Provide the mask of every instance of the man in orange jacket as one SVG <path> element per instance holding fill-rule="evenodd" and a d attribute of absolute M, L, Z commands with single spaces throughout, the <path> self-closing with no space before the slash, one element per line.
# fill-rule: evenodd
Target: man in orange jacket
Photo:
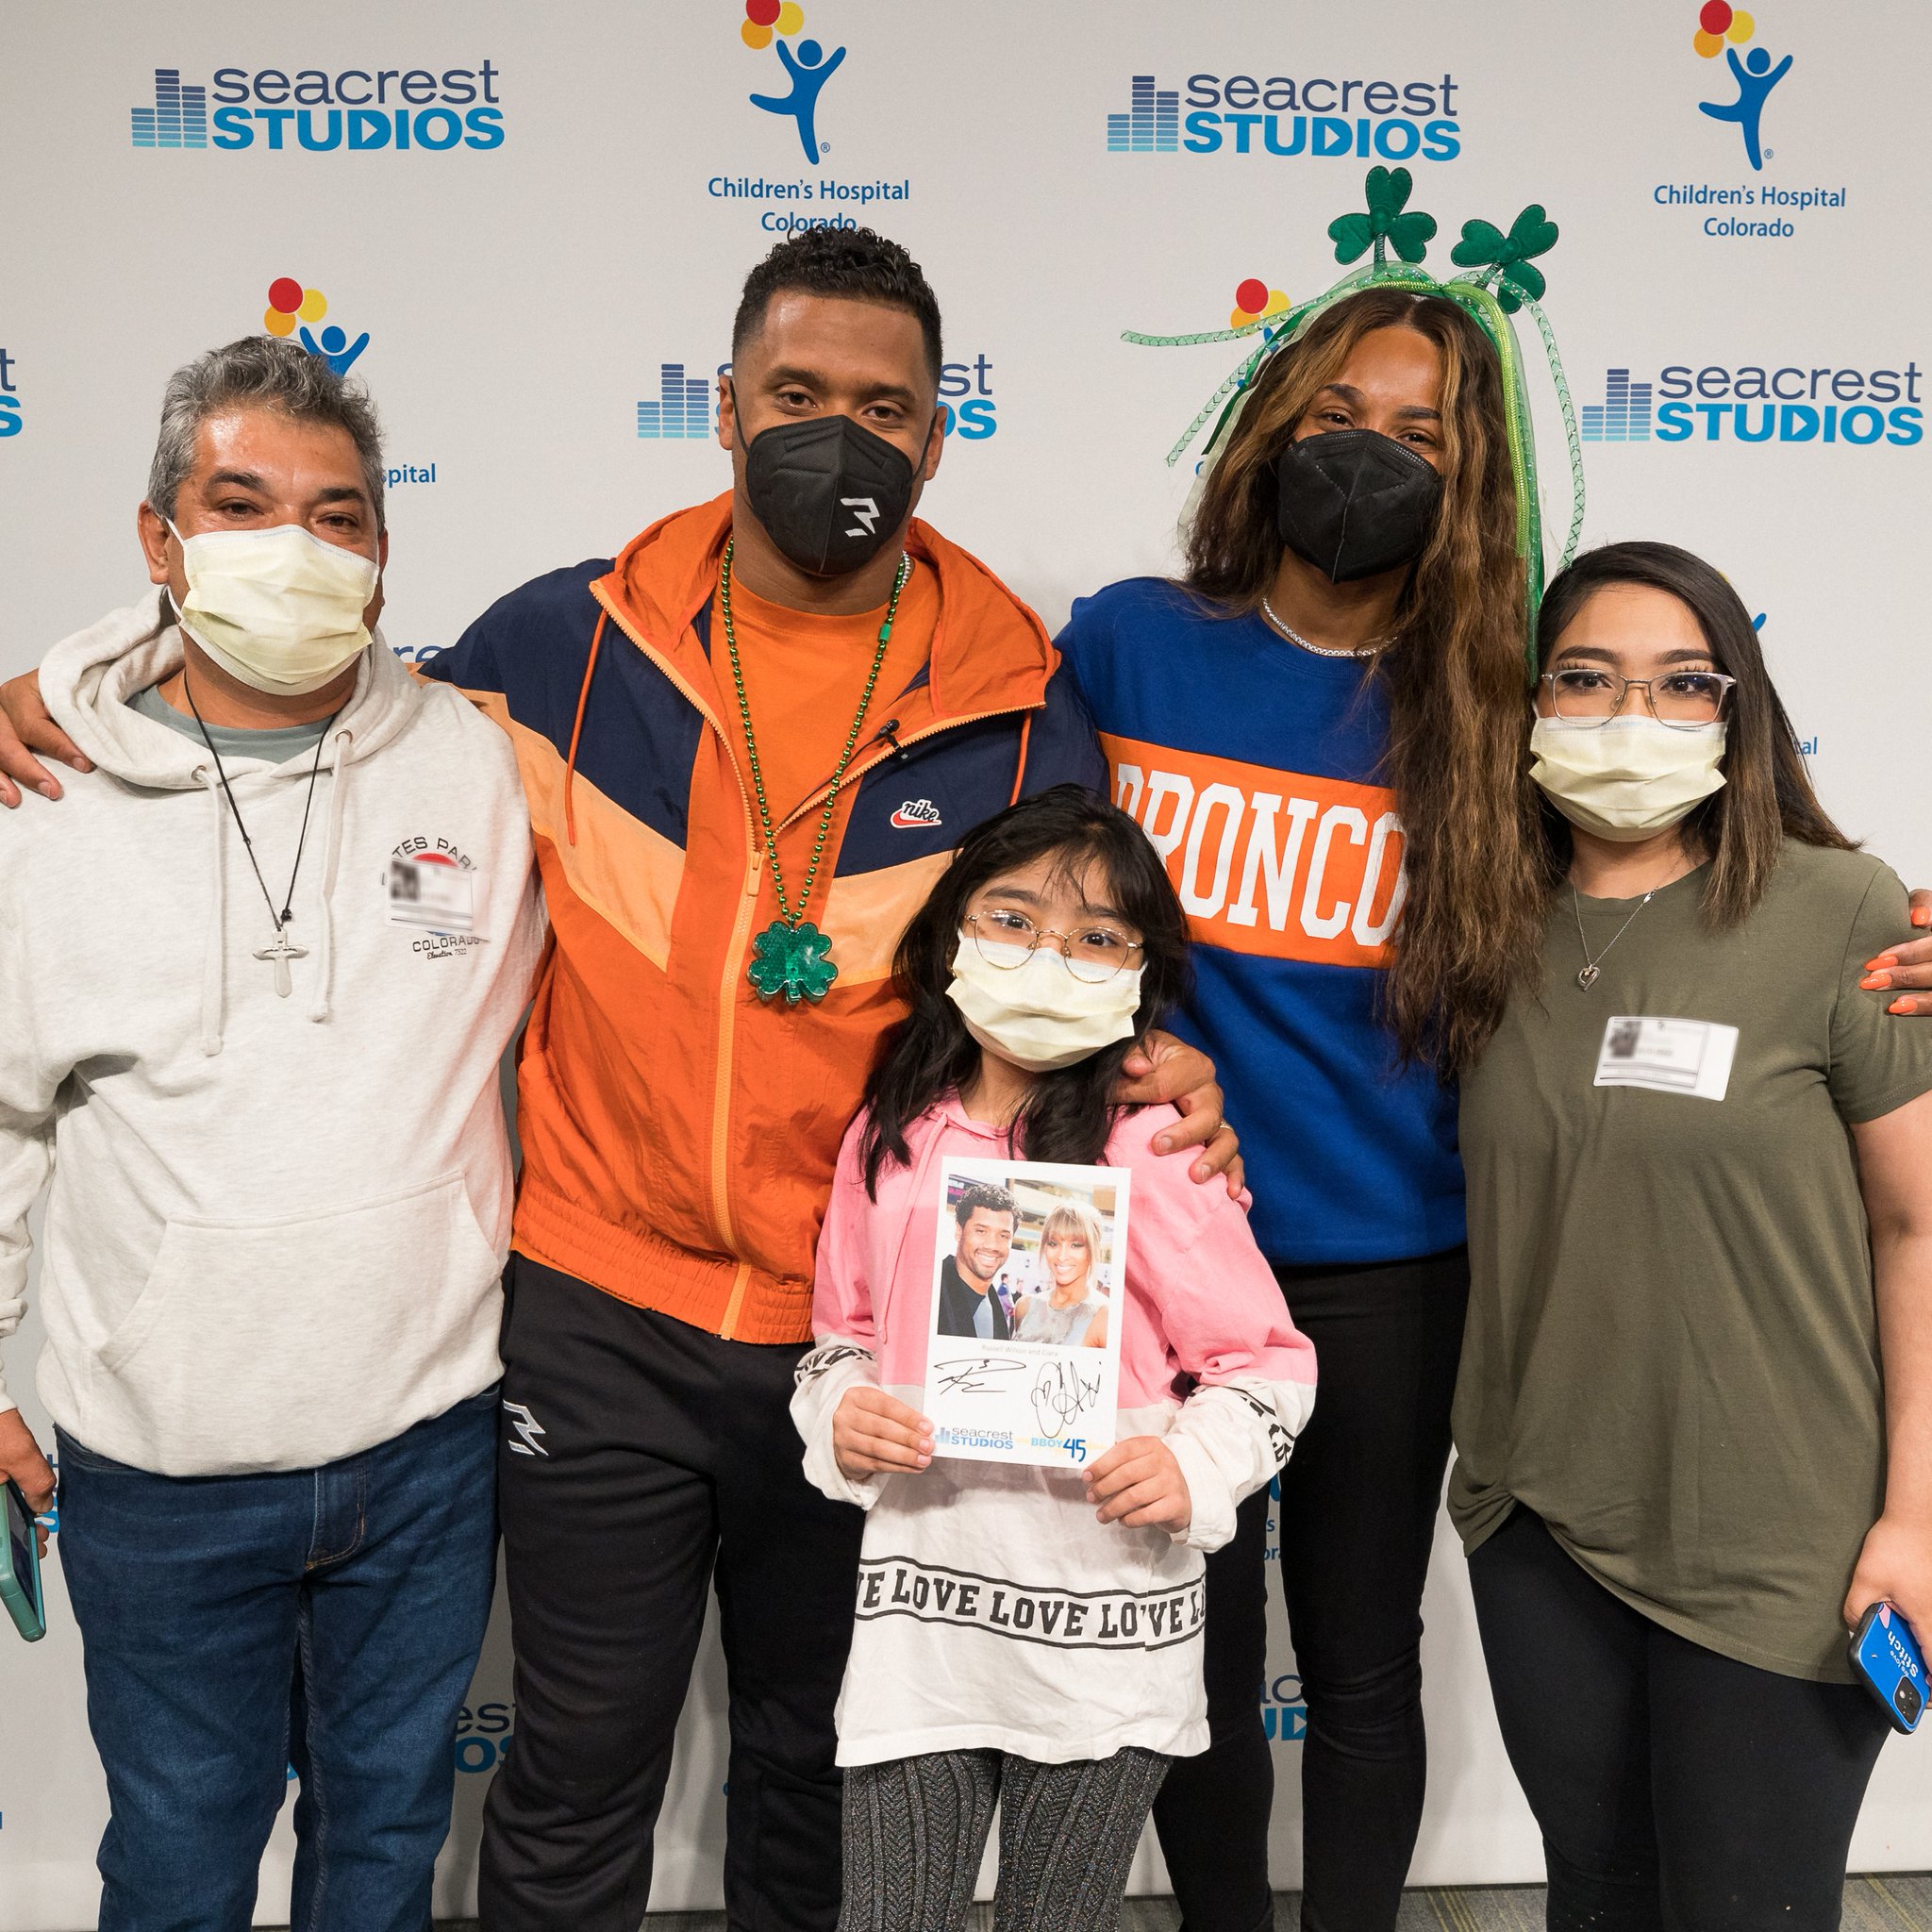
<path fill-rule="evenodd" d="M 1021 797 L 1067 780 L 1107 786 L 1092 726 L 1039 620 L 978 562 L 911 515 L 943 451 L 939 308 L 905 251 L 866 230 L 811 229 L 776 248 L 746 282 L 719 412 L 732 491 L 647 528 L 621 553 L 541 576 L 499 601 L 431 666 L 497 719 L 517 748 L 554 934 L 521 1052 L 518 1122 L 524 1162 L 508 1288 L 499 1492 L 516 1653 L 517 1735 L 488 1800 L 479 1896 L 485 1932 L 635 1932 L 649 1897 L 654 1826 L 710 1588 L 715 1588 L 731 1694 L 724 1897 L 733 1928 L 831 1932 L 839 1912 L 841 1824 L 832 1715 L 850 1638 L 862 1516 L 808 1486 L 789 1409 L 793 1367 L 808 1340 L 813 1252 L 841 1142 L 880 1036 L 903 1012 L 889 977 L 897 937 L 967 829 Z M 1175 1099 L 1186 1116 L 1171 1141 L 1204 1146 L 1195 1179 L 1240 1172 L 1208 1061 L 1175 1041 L 1154 1041 L 1124 1099 Z M 27 725 L 35 748 L 79 758 L 43 721 Z M 16 717 L 38 708 L 25 679 L 4 695 Z M 0 762 L 38 772 L 1 727 Z"/>
<path fill-rule="evenodd" d="M 808 1324 L 813 1250 L 841 1141 L 881 1033 L 902 1013 L 889 977 L 895 941 L 966 830 L 1017 798 L 1069 778 L 1106 788 L 1091 726 L 1038 619 L 977 561 L 911 516 L 943 450 L 938 305 L 905 251 L 863 230 L 813 229 L 778 247 L 746 283 L 719 425 L 734 468 L 731 493 L 655 524 L 620 555 L 541 577 L 498 603 L 434 666 L 498 717 L 517 743 L 556 940 L 522 1049 L 519 1125 L 525 1158 L 509 1287 L 501 1502 L 517 1657 L 517 1740 L 489 1798 L 480 1893 L 486 1932 L 633 1932 L 648 1900 L 652 1833 L 711 1582 L 731 1684 L 725 1898 L 733 1927 L 825 1928 L 839 1912 L 840 1819 L 832 1714 L 849 1639 L 861 1516 L 808 1486 L 787 1405 Z M 1195 1091 L 1180 1139 L 1207 1141 L 1220 1124 L 1210 1069 L 1176 1042 L 1134 1097 Z M 1200 1166 L 1205 1178 L 1233 1157 L 1224 1129 Z"/>

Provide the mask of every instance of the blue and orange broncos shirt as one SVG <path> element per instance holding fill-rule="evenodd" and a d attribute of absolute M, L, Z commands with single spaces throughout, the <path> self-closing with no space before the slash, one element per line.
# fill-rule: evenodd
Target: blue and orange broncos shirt
<path fill-rule="evenodd" d="M 1140 823 L 1161 856 L 1189 915 L 1195 989 L 1175 1028 L 1213 1058 L 1248 1164 L 1256 1235 L 1270 1259 L 1290 1263 L 1389 1261 L 1439 1252 L 1464 1240 L 1463 1181 L 1457 1141 L 1457 1097 L 1425 1068 L 1401 1069 L 1376 1001 L 1404 896 L 1404 839 L 1391 791 L 1376 781 L 1386 744 L 1386 705 L 1355 660 L 1324 658 L 1289 644 L 1259 616 L 1219 616 L 1168 580 L 1137 577 L 1077 602 L 1058 644 L 1097 724 L 1116 802 Z"/>

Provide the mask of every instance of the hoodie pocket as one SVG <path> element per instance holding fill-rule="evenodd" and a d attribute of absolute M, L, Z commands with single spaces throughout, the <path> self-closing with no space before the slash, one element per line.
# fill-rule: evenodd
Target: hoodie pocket
<path fill-rule="evenodd" d="M 404 1192 L 330 1213 L 256 1224 L 170 1221 L 142 1292 L 97 1354 L 86 1437 L 104 1451 L 170 1474 L 315 1465 L 373 1445 L 473 1393 L 494 1374 L 500 1260 L 475 1217 L 461 1174 L 451 1174 Z"/>

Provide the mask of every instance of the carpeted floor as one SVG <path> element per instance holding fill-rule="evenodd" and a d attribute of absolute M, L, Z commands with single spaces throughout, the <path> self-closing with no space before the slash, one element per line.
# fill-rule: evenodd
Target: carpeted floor
<path fill-rule="evenodd" d="M 1397 1932 L 1541 1932 L 1543 1917 L 1541 1888 L 1524 1887 L 1505 1889 L 1413 1890 L 1405 1896 Z M 1845 1889 L 1844 1932 L 1932 1932 L 1932 1874 L 1887 1874 L 1850 1881 Z M 1122 1917 L 1122 1932 L 1174 1932 L 1179 1918 L 1170 1899 L 1128 1900 Z M 724 1932 L 722 1913 L 649 1914 L 641 1932 Z M 1300 1923 L 1298 1901 L 1292 1894 L 1280 1894 L 1276 1904 L 1275 1932 L 1296 1932 Z M 991 1907 L 981 1905 L 969 1922 L 969 1932 L 991 1932 Z M 473 1921 L 441 1927 L 441 1932 L 476 1932 Z"/>

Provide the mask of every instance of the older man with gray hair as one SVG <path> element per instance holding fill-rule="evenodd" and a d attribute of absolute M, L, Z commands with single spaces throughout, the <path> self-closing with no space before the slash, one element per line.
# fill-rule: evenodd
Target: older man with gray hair
<path fill-rule="evenodd" d="M 293 344 L 255 337 L 209 353 L 173 376 L 138 534 L 152 591 L 55 647 L 41 669 L 47 703 L 91 762 L 61 810 L 38 800 L 0 845 L 0 1339 L 25 1310 L 28 1212 L 50 1181 L 39 1291 L 47 1328 L 37 1384 L 59 1441 L 62 1568 L 84 1645 L 91 1724 L 110 1790 L 99 1924 L 110 1932 L 226 1932 L 251 1924 L 259 1860 L 293 1764 L 300 1780 L 292 1923 L 312 1932 L 423 1932 L 451 1803 L 454 1724 L 484 1634 L 493 1580 L 497 1344 L 512 1191 L 496 1064 L 522 1014 L 542 935 L 525 807 L 509 741 L 450 689 L 419 686 L 373 636 L 387 558 L 379 436 L 367 395 Z M 0 1380 L 0 1470 L 45 1507 L 51 1470 Z"/>

